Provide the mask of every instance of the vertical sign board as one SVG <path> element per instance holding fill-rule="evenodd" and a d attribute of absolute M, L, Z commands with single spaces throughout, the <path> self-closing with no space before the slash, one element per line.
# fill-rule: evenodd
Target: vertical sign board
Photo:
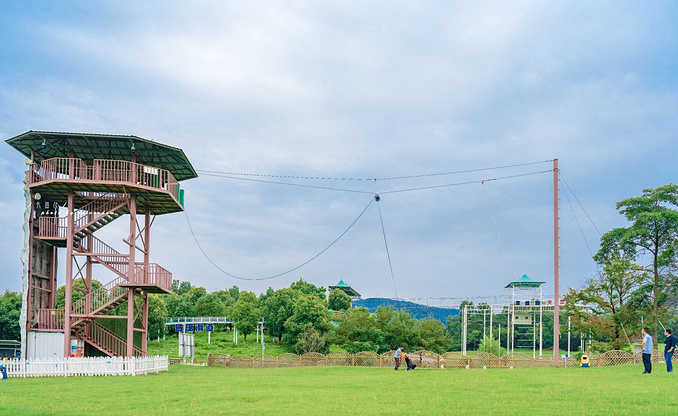
<path fill-rule="evenodd" d="M 194 357 L 194 340 L 195 334 L 179 333 L 179 357 Z"/>
<path fill-rule="evenodd" d="M 175 331 L 178 333 L 182 333 L 183 331 L 183 326 L 184 328 L 183 324 L 176 324 L 175 327 Z"/>
<path fill-rule="evenodd" d="M 191 332 L 195 330 L 195 325 L 193 324 L 186 324 L 186 326 L 185 324 L 186 332 Z"/>
<path fill-rule="evenodd" d="M 202 323 L 198 323 L 197 326 L 196 330 L 199 332 L 200 332 L 204 331 L 204 324 Z"/>

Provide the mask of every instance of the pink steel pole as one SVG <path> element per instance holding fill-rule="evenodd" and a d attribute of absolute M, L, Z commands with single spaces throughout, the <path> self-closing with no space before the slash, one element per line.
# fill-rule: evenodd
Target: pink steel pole
<path fill-rule="evenodd" d="M 148 271 L 150 260 L 150 228 L 151 224 L 150 217 L 150 207 L 146 206 L 145 213 L 144 245 L 144 281 L 147 285 L 149 281 L 148 275 L 149 271 Z M 143 355 L 147 355 L 147 339 L 149 335 L 148 320 L 148 308 L 149 304 L 148 297 L 148 292 L 144 291 L 143 310 L 143 315 L 141 319 L 144 331 L 142 334 L 142 351 Z"/>
<path fill-rule="evenodd" d="M 129 247 L 129 265 L 128 284 L 135 284 L 135 279 L 136 266 L 135 262 L 136 242 L 136 229 L 137 225 L 136 214 L 136 194 L 130 194 L 129 204 L 130 212 L 130 222 Z M 127 338 L 127 346 L 126 357 L 133 357 L 134 324 L 134 287 L 130 286 L 128 290 Z"/>
<path fill-rule="evenodd" d="M 69 191 L 68 198 L 67 231 L 66 276 L 65 277 L 66 281 L 65 286 L 65 300 L 64 323 L 64 356 L 67 357 L 70 355 L 71 343 L 71 317 L 70 319 L 72 304 L 72 286 L 73 264 L 74 225 L 74 194 Z"/>
<path fill-rule="evenodd" d="M 560 329 L 559 316 L 560 310 L 559 287 L 559 220 L 558 216 L 559 212 L 559 199 L 558 174 L 559 170 L 558 165 L 558 159 L 554 159 L 553 164 L 553 184 L 554 206 L 554 319 L 553 340 L 554 362 L 557 367 L 559 363 L 559 345 Z"/>

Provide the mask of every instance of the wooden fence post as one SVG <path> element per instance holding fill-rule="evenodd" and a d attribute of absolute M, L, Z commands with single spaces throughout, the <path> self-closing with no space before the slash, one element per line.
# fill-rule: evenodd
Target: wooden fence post
<path fill-rule="evenodd" d="M 352 366 L 355 366 L 355 356 L 353 355 L 351 356 L 352 360 Z"/>

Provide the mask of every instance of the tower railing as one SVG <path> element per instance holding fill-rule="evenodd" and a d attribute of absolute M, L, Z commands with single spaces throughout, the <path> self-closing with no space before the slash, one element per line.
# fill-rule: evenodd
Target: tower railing
<path fill-rule="evenodd" d="M 172 286 L 172 273 L 155 263 L 150 263 L 147 267 L 142 263 L 137 263 L 135 269 L 134 281 L 129 284 L 150 285 L 157 286 L 170 291 Z"/>
<path fill-rule="evenodd" d="M 81 207 L 73 213 L 74 219 L 74 234 L 80 231 L 84 228 L 120 208 L 126 203 L 125 197 L 118 194 L 105 194 Z M 38 237 L 49 237 L 66 238 L 68 226 L 68 216 L 62 217 L 39 217 Z"/>
<path fill-rule="evenodd" d="M 50 158 L 42 161 L 37 171 L 29 170 L 28 179 L 29 184 L 33 184 L 52 180 L 71 181 L 112 182 L 125 183 L 153 188 L 168 192 L 178 201 L 179 195 L 179 184 L 171 172 L 167 170 L 134 162 L 121 160 L 94 159 L 91 164 L 87 164 L 84 160 L 76 158 Z"/>

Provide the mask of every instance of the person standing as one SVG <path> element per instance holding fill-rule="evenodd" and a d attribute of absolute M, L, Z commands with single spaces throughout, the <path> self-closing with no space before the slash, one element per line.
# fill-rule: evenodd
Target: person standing
<path fill-rule="evenodd" d="M 675 351 L 677 340 L 670 329 L 665 329 L 666 340 L 665 341 L 665 349 L 664 353 L 667 370 L 669 373 L 673 371 L 672 360 Z"/>
<path fill-rule="evenodd" d="M 395 370 L 397 371 L 400 365 L 401 360 L 403 352 L 405 348 L 402 346 L 396 350 L 396 351 L 394 355 L 395 366 Z"/>
<path fill-rule="evenodd" d="M 650 374 L 652 370 L 651 355 L 653 342 L 652 338 L 649 333 L 649 328 L 646 327 L 642 329 L 643 338 L 642 341 L 642 358 L 645 370 L 643 374 Z"/>

